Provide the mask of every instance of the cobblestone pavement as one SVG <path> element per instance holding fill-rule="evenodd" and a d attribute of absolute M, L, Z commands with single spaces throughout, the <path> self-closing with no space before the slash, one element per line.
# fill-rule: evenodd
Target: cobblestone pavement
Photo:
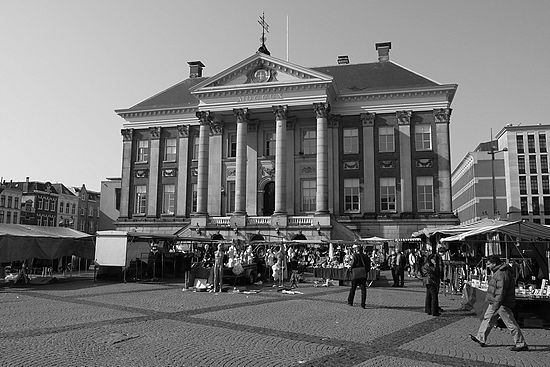
<path fill-rule="evenodd" d="M 478 317 L 461 310 L 461 297 L 454 295 L 440 295 L 440 302 L 445 311 L 440 317 L 430 317 L 423 312 L 424 290 L 417 279 L 406 279 L 406 288 L 390 288 L 381 282 L 368 289 L 367 309 L 347 306 L 346 301 L 349 288 L 343 286 L 315 287 L 310 283 L 301 285 L 296 294 L 285 294 L 270 286 L 254 286 L 258 293 L 211 293 L 183 291 L 181 283 L 122 283 L 94 282 L 90 279 L 74 279 L 53 284 L 18 288 L 0 288 L 0 366 L 300 366 L 428 366 L 550 366 L 550 329 L 523 329 L 531 350 L 527 352 L 511 352 L 512 339 L 507 330 L 495 329 L 490 336 L 488 348 L 480 348 L 467 335 L 476 331 L 479 324 Z M 357 292 L 356 303 L 361 295 Z"/>

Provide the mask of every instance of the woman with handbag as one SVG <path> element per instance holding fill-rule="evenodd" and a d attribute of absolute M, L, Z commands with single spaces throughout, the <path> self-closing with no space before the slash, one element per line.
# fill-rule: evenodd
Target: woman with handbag
<path fill-rule="evenodd" d="M 353 307 L 353 304 L 356 288 L 358 285 L 361 289 L 361 306 L 364 310 L 366 307 L 366 287 L 367 275 L 370 270 L 370 260 L 363 252 L 362 246 L 357 245 L 353 245 L 353 249 L 355 250 L 351 264 L 351 278 L 352 282 L 348 298 L 347 304 Z"/>

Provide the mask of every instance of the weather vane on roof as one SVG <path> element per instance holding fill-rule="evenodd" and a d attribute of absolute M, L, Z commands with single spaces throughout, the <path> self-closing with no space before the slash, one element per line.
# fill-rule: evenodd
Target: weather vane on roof
<path fill-rule="evenodd" d="M 270 53 L 265 45 L 265 42 L 267 38 L 265 34 L 266 32 L 269 33 L 269 25 L 266 23 L 265 18 L 264 12 L 262 12 L 262 16 L 259 18 L 258 23 L 261 25 L 262 29 L 262 34 L 260 38 L 261 43 L 262 43 L 258 51 L 265 54 L 270 55 Z"/>

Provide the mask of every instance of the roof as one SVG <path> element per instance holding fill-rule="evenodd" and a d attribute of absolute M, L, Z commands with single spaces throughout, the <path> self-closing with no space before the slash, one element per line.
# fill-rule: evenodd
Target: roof
<path fill-rule="evenodd" d="M 440 241 L 445 242 L 461 241 L 480 235 L 493 232 L 500 232 L 516 238 L 527 240 L 550 240 L 550 227 L 535 223 L 529 222 L 525 222 L 521 221 L 496 221 L 492 224 L 487 224 L 456 235 L 444 238 Z"/>
<path fill-rule="evenodd" d="M 189 78 L 137 104 L 129 109 L 130 110 L 158 109 L 178 107 L 190 107 L 197 106 L 199 102 L 197 98 L 190 93 L 191 87 L 206 79 L 205 77 L 198 77 L 196 78 Z"/>
<path fill-rule="evenodd" d="M 340 94 L 343 94 L 412 88 L 434 87 L 441 85 L 393 62 L 379 62 L 355 64 L 349 64 L 309 68 L 312 70 L 332 76 Z M 138 111 L 156 109 L 181 108 L 198 106 L 199 100 L 189 92 L 192 87 L 208 79 L 208 77 L 187 78 L 171 87 L 141 102 L 126 110 L 116 111 Z"/>
<path fill-rule="evenodd" d="M 390 90 L 404 88 L 429 87 L 436 86 L 440 84 L 413 72 L 395 63 L 390 62 L 380 62 L 356 64 L 349 64 L 311 68 L 315 70 L 333 76 L 340 94 L 374 91 L 377 90 Z"/>

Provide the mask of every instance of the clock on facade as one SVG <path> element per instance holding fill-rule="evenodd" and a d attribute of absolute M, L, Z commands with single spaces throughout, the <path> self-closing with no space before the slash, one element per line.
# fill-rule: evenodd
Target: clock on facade
<path fill-rule="evenodd" d="M 263 69 L 259 69 L 254 72 L 254 81 L 257 82 L 265 82 L 269 81 L 271 75 L 270 70 L 261 68 Z"/>

